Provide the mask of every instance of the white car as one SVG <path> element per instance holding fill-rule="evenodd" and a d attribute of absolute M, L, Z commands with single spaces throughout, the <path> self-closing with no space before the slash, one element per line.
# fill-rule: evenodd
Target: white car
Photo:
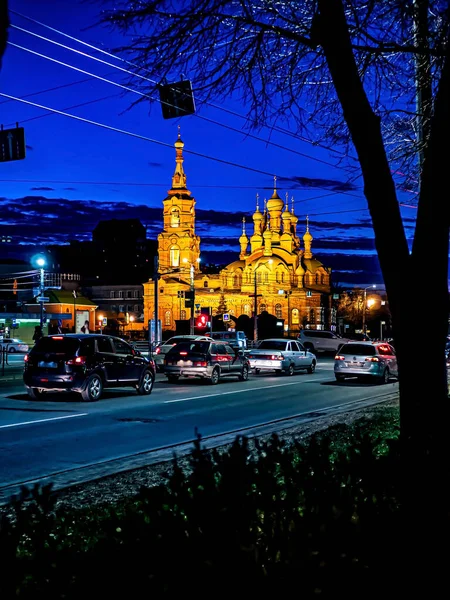
<path fill-rule="evenodd" d="M 371 379 L 376 382 L 382 384 L 386 384 L 392 376 L 398 378 L 398 370 L 396 354 L 394 348 L 389 344 L 385 342 L 376 343 L 368 342 L 349 342 L 342 346 L 335 357 L 334 372 L 337 381 L 343 381 L 348 377 L 357 377 L 363 379 Z"/>
<path fill-rule="evenodd" d="M 4 338 L 0 343 L 0 348 L 6 348 L 6 351 L 9 353 L 19 352 L 26 353 L 28 352 L 29 348 L 28 344 L 17 338 Z"/>
<path fill-rule="evenodd" d="M 305 349 L 301 343 L 295 340 L 279 339 L 274 338 L 261 341 L 257 348 L 251 349 L 247 356 L 249 360 L 251 369 L 256 373 L 263 371 L 275 371 L 279 373 L 284 373 L 288 375 L 293 375 L 296 370 L 305 370 L 309 373 L 314 373 L 316 366 L 317 360 L 315 355 Z"/>

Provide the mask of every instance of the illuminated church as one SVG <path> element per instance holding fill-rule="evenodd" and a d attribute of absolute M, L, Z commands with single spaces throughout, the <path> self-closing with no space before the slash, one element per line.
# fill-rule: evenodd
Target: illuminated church
<path fill-rule="evenodd" d="M 283 201 L 277 193 L 275 177 L 273 195 L 260 206 L 258 194 L 256 198 L 256 209 L 252 217 L 253 225 L 250 232 L 244 218 L 239 239 L 240 257 L 217 274 L 204 274 L 200 272 L 200 238 L 195 233 L 195 199 L 187 188 L 183 154 L 184 144 L 179 134 L 175 143 L 176 163 L 171 188 L 163 202 L 163 230 L 158 236 L 159 275 L 158 294 L 158 314 L 163 330 L 176 331 L 176 320 L 191 319 L 191 308 L 186 308 L 182 293 L 190 290 L 192 283 L 195 289 L 195 304 L 203 308 L 210 308 L 213 315 L 226 312 L 237 317 L 244 314 L 252 317 L 254 309 L 255 276 L 257 296 L 257 314 L 266 311 L 284 320 L 285 329 L 293 333 L 304 327 L 316 329 L 328 329 L 334 325 L 335 317 L 331 304 L 330 287 L 331 269 L 323 265 L 312 253 L 312 239 L 307 216 L 305 232 L 301 239 L 298 230 L 298 218 L 294 212 L 294 200 L 289 207 L 288 197 Z M 146 321 L 154 318 L 154 281 L 144 282 L 144 313 Z"/>

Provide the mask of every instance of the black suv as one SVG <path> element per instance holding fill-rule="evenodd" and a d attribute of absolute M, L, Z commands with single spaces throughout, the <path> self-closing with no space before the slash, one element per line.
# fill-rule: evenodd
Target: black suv
<path fill-rule="evenodd" d="M 41 338 L 25 357 L 24 380 L 29 396 L 34 399 L 39 399 L 48 391 L 79 392 L 84 401 L 95 401 L 100 398 L 104 387 L 117 387 L 130 386 L 135 388 L 138 394 L 150 394 L 155 380 L 155 366 L 153 361 L 146 358 L 122 339 L 106 335 L 85 334 L 70 334 L 66 335 L 55 335 Z"/>

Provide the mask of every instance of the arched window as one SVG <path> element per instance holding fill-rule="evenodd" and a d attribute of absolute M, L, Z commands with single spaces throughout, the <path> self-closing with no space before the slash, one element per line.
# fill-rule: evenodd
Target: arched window
<path fill-rule="evenodd" d="M 260 306 L 260 313 L 264 311 L 267 311 L 267 305 L 263 303 L 261 303 Z"/>
<path fill-rule="evenodd" d="M 283 318 L 282 317 L 282 307 L 279 303 L 275 305 L 275 316 L 279 319 Z"/>
<path fill-rule="evenodd" d="M 297 308 L 293 308 L 295 309 L 292 309 L 292 317 L 291 321 L 292 325 L 298 325 L 300 321 L 299 320 L 299 311 Z"/>
<path fill-rule="evenodd" d="M 309 320 L 310 324 L 315 324 L 316 322 L 316 316 L 315 309 L 313 308 L 311 308 L 309 312 Z"/>
<path fill-rule="evenodd" d="M 257 274 L 257 283 L 261 283 L 262 281 L 262 275 L 259 271 Z"/>
<path fill-rule="evenodd" d="M 164 322 L 165 326 L 170 326 L 171 324 L 171 312 L 172 311 L 168 310 L 166 312 L 165 310 L 165 315 Z"/>
<path fill-rule="evenodd" d="M 281 283 L 284 283 L 285 279 L 285 274 L 283 270 L 281 273 Z"/>
<path fill-rule="evenodd" d="M 186 320 L 186 310 L 181 310 L 180 317 L 181 320 Z"/>
<path fill-rule="evenodd" d="M 316 286 L 318 283 L 319 285 L 319 274 L 316 274 L 315 279 Z"/>
<path fill-rule="evenodd" d="M 250 316 L 251 309 L 249 304 L 245 304 L 243 309 L 243 313 L 249 316 Z"/>
<path fill-rule="evenodd" d="M 232 285 L 233 289 L 235 289 L 239 287 L 239 277 L 237 273 L 233 275 L 233 281 Z"/>
<path fill-rule="evenodd" d="M 173 208 L 171 212 L 171 227 L 176 228 L 180 227 L 180 213 L 178 208 Z"/>
<path fill-rule="evenodd" d="M 280 274 L 281 275 L 279 271 L 277 271 L 276 274 L 276 282 L 279 283 L 281 282 L 281 278 Z"/>
<path fill-rule="evenodd" d="M 241 288 L 242 284 L 242 274 L 240 271 L 236 273 L 236 286 L 237 288 Z"/>
<path fill-rule="evenodd" d="M 322 274 L 321 277 L 321 284 L 324 285 L 326 284 L 326 279 L 325 275 Z"/>
<path fill-rule="evenodd" d="M 180 249 L 176 246 L 172 246 L 170 249 L 170 265 L 173 267 L 179 267 L 180 265 Z"/>
<path fill-rule="evenodd" d="M 208 288 L 209 284 L 208 281 L 204 281 L 203 286 L 204 288 Z"/>

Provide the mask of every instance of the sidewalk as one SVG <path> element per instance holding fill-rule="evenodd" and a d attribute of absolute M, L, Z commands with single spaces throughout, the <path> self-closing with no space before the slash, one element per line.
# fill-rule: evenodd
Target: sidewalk
<path fill-rule="evenodd" d="M 5 365 L 4 371 L 0 365 L 0 388 L 4 385 L 12 385 L 10 384 L 23 386 L 23 366 L 9 366 Z"/>

